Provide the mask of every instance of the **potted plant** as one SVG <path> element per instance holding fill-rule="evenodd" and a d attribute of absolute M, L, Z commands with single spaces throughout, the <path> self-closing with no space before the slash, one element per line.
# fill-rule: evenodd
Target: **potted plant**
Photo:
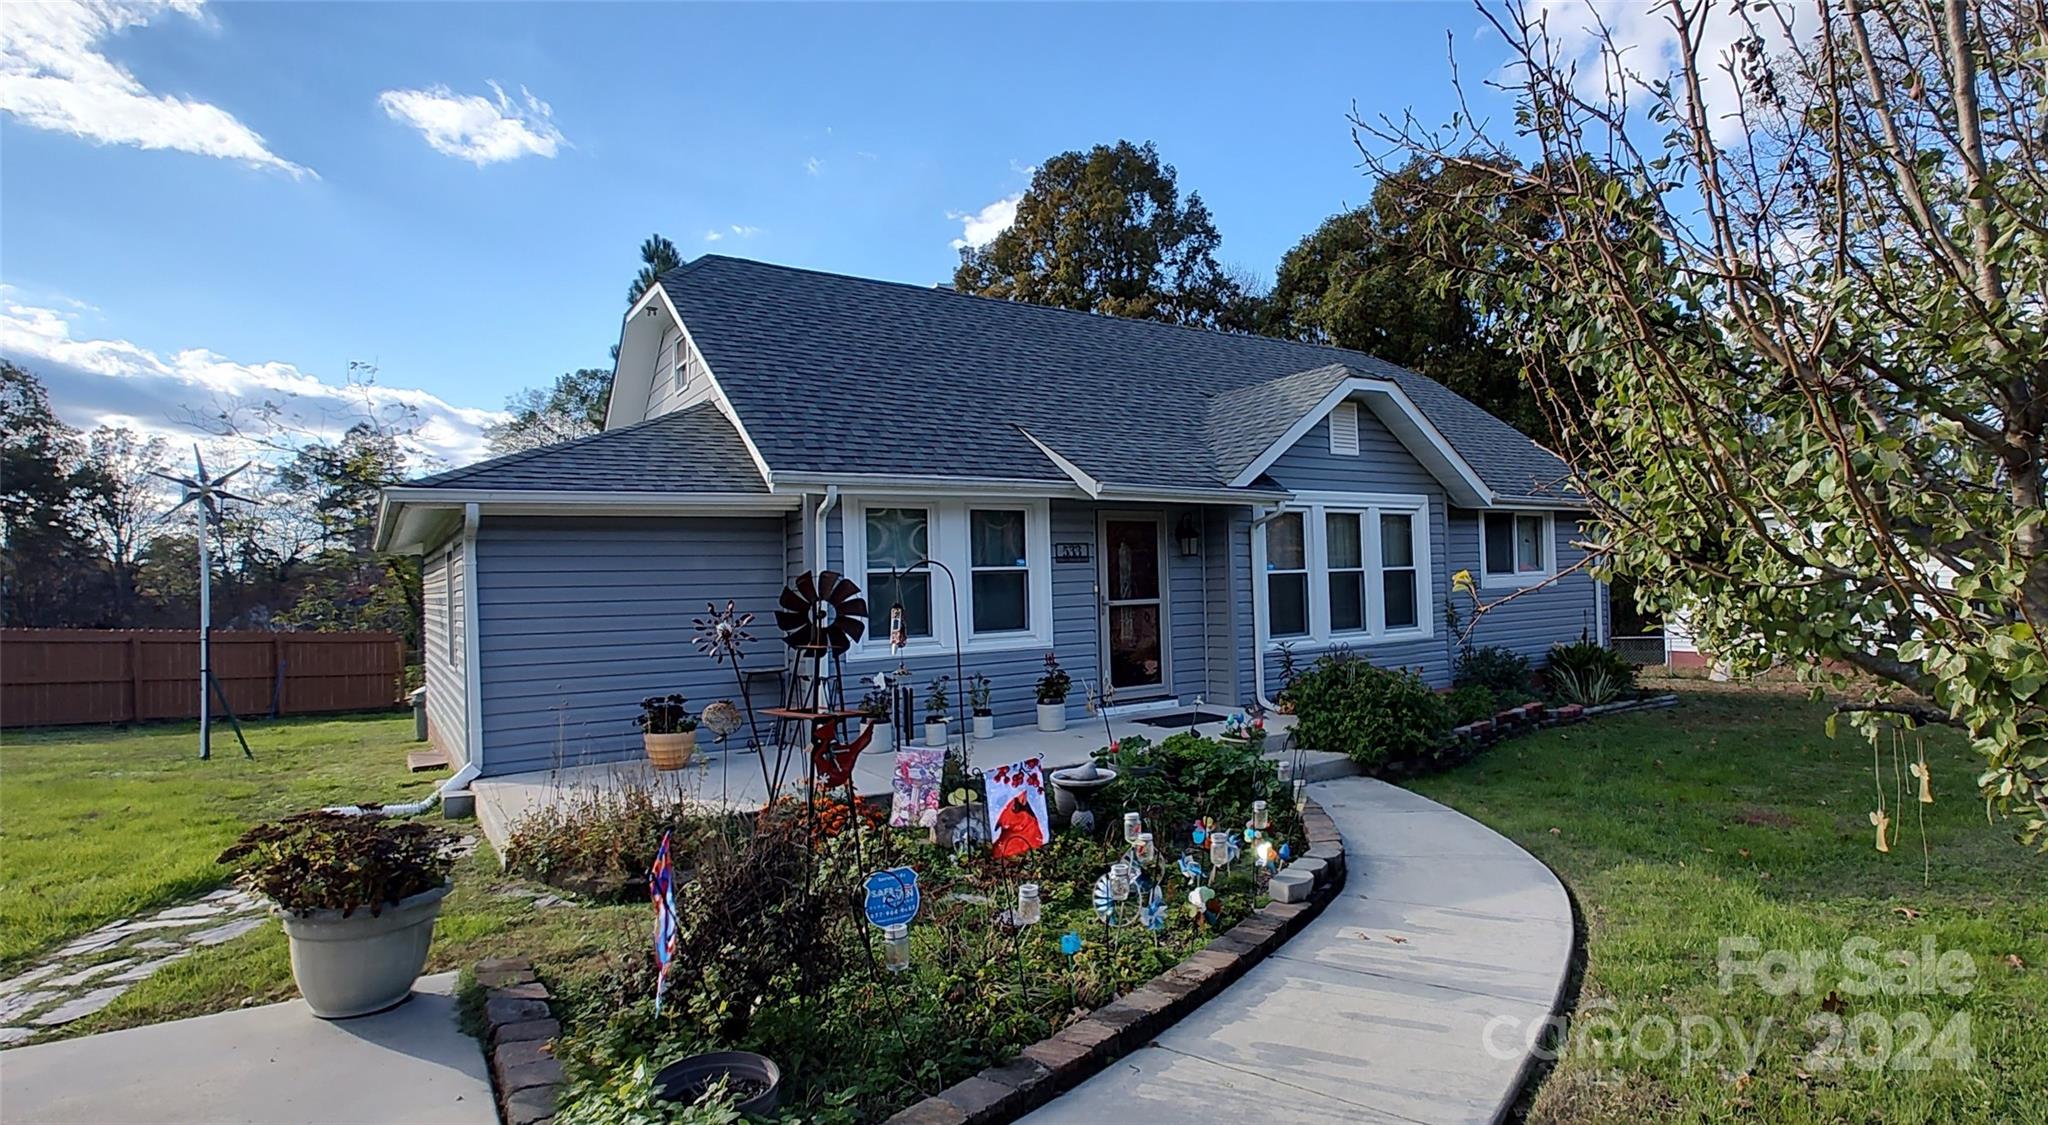
<path fill-rule="evenodd" d="M 235 866 L 240 884 L 268 900 L 287 934 L 294 979 L 313 1014 L 329 1020 L 383 1011 L 405 1000 L 427 959 L 436 917 L 450 888 L 447 877 L 452 863 L 443 834 L 420 821 L 313 811 L 250 828 L 218 861 Z"/>
<path fill-rule="evenodd" d="M 943 748 L 947 745 L 947 713 L 950 706 L 950 699 L 948 690 L 949 676 L 941 675 L 928 685 L 925 703 L 925 742 L 928 747 Z"/>
<path fill-rule="evenodd" d="M 986 739 L 995 737 L 995 725 L 992 707 L 992 682 L 985 674 L 977 672 L 969 678 L 967 689 L 969 706 L 972 713 L 972 734 L 977 739 Z"/>
<path fill-rule="evenodd" d="M 687 710 L 685 697 L 679 693 L 663 696 L 650 696 L 641 701 L 642 714 L 634 720 L 643 733 L 643 743 L 648 759 L 657 770 L 678 770 L 688 764 L 695 752 L 698 719 Z"/>
<path fill-rule="evenodd" d="M 894 745 L 891 739 L 891 720 L 888 694 L 879 689 L 869 691 L 862 697 L 859 707 L 863 719 L 872 725 L 873 733 L 871 745 L 886 748 Z"/>
<path fill-rule="evenodd" d="M 1059 665 L 1055 653 L 1049 651 L 1044 658 L 1044 671 L 1035 686 L 1037 705 L 1037 726 L 1040 731 L 1055 732 L 1064 730 L 1067 724 L 1065 702 L 1072 685 L 1071 677 Z"/>

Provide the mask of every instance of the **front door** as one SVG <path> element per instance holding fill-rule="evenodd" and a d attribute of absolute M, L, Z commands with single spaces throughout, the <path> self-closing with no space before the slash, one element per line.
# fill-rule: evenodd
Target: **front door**
<path fill-rule="evenodd" d="M 1168 682 L 1165 600 L 1164 515 L 1105 516 L 1100 523 L 1103 630 L 1104 678 L 1120 701 L 1166 693 Z"/>

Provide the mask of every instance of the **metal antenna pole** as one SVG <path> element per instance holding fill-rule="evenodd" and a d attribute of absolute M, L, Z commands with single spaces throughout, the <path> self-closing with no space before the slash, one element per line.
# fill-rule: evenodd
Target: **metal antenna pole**
<path fill-rule="evenodd" d="M 199 569 L 199 739 L 201 760 L 210 759 L 210 732 L 212 692 L 221 690 L 211 671 L 210 660 L 210 552 L 208 536 L 219 516 L 219 503 L 223 500 L 252 501 L 227 491 L 224 486 L 228 480 L 248 468 L 250 461 L 218 477 L 209 476 L 199 446 L 194 445 L 196 472 L 192 476 L 179 477 L 152 471 L 154 475 L 178 485 L 184 490 L 183 499 L 169 511 L 174 512 L 188 504 L 194 504 L 198 519 L 197 550 Z M 232 710 L 227 708 L 223 690 L 221 703 L 233 722 Z M 245 739 L 241 739 L 245 756 L 252 756 Z M 237 737 L 242 738 L 237 721 Z"/>
<path fill-rule="evenodd" d="M 199 740 L 201 761 L 210 759 L 211 683 L 210 654 L 210 573 L 208 505 L 202 500 L 199 511 L 198 556 L 200 574 L 199 593 Z"/>

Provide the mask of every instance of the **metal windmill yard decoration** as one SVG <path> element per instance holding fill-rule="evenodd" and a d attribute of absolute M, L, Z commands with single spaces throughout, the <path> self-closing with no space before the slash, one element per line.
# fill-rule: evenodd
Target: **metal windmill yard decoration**
<path fill-rule="evenodd" d="M 210 659 L 210 566 L 209 533 L 220 520 L 220 501 L 231 500 L 253 503 L 250 499 L 227 491 L 224 487 L 229 480 L 249 467 L 249 461 L 217 477 L 209 475 L 199 448 L 194 444 L 196 474 L 183 477 L 152 471 L 153 475 L 183 488 L 183 498 L 167 515 L 196 502 L 199 525 L 197 543 L 199 575 L 199 724 L 200 758 L 210 759 L 211 698 L 217 693 L 223 711 L 233 725 L 245 757 L 254 758 L 242 731 L 211 668 Z"/>

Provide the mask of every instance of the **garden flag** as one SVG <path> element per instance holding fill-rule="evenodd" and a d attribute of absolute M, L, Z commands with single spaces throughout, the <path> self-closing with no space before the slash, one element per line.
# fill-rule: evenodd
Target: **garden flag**
<path fill-rule="evenodd" d="M 660 1014 L 677 934 L 677 927 L 673 895 L 671 848 L 670 835 L 665 831 L 650 871 L 648 886 L 655 913 L 655 952 L 658 968 L 655 1014 Z"/>
<path fill-rule="evenodd" d="M 994 856 L 998 858 L 1016 857 L 1045 844 L 1051 835 L 1045 796 L 1045 786 L 1040 758 L 1031 758 L 987 771 L 984 776 Z"/>

